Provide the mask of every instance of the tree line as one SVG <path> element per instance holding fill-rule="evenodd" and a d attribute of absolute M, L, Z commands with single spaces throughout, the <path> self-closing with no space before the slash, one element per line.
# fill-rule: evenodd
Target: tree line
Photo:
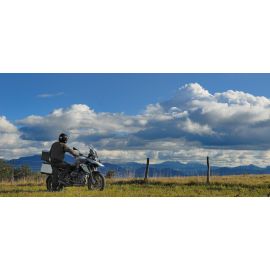
<path fill-rule="evenodd" d="M 14 167 L 5 161 L 0 159 L 0 180 L 19 180 L 29 176 L 33 175 L 33 173 L 30 167 L 26 165 L 22 165 L 19 167 Z"/>

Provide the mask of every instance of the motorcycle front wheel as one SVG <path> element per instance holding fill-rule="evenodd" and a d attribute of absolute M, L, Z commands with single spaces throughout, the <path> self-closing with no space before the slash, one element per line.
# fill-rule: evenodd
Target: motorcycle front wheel
<path fill-rule="evenodd" d="M 88 189 L 91 190 L 98 190 L 103 191 L 105 188 L 105 179 L 103 175 L 99 172 L 95 171 L 97 172 L 92 172 L 93 180 L 89 179 L 88 182 Z"/>

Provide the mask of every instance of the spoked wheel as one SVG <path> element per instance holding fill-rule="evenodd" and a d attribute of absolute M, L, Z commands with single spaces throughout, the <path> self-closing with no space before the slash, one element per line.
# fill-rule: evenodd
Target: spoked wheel
<path fill-rule="evenodd" d="M 51 175 L 47 177 L 46 182 L 47 191 L 51 192 L 55 192 L 53 191 L 57 192 L 62 191 L 64 187 L 62 184 L 58 184 L 56 188 L 53 187 L 52 175 L 51 177 Z"/>
<path fill-rule="evenodd" d="M 59 192 L 63 190 L 64 188 L 64 186 L 62 184 L 58 184 L 57 188 L 53 191 Z"/>
<path fill-rule="evenodd" d="M 103 191 L 105 187 L 105 179 L 103 175 L 99 172 L 92 172 L 93 179 L 92 182 L 90 178 L 88 181 L 88 189 L 91 190 L 98 190 Z"/>
<path fill-rule="evenodd" d="M 52 176 L 51 175 L 47 177 L 46 182 L 47 191 L 52 192 L 53 191 L 52 182 Z"/>

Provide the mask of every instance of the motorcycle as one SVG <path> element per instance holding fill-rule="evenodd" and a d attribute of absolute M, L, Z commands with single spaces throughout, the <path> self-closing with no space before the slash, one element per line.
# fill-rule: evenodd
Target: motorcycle
<path fill-rule="evenodd" d="M 78 187 L 87 186 L 89 190 L 98 190 L 102 191 L 105 187 L 105 178 L 98 170 L 99 167 L 105 167 L 98 158 L 97 151 L 90 145 L 88 157 L 81 154 L 78 149 L 74 148 L 72 149 L 78 152 L 78 156 L 74 159 L 76 159 L 75 165 L 71 166 L 72 169 L 70 170 L 58 168 L 55 173 L 57 173 L 58 181 L 57 187 L 54 190 L 52 185 L 53 175 L 53 170 L 52 166 L 50 162 L 49 152 L 45 151 L 42 152 L 42 160 L 44 161 L 41 168 L 41 173 L 49 176 L 46 178 L 46 186 L 48 191 L 61 191 L 65 187 L 69 187 L 74 186 Z"/>

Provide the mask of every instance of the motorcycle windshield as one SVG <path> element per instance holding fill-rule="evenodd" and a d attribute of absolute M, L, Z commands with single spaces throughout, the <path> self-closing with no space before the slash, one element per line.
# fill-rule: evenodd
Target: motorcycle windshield
<path fill-rule="evenodd" d="M 96 158 L 97 160 L 98 157 L 96 149 L 92 146 L 94 145 L 90 145 L 89 148 L 89 156 L 92 156 Z"/>

